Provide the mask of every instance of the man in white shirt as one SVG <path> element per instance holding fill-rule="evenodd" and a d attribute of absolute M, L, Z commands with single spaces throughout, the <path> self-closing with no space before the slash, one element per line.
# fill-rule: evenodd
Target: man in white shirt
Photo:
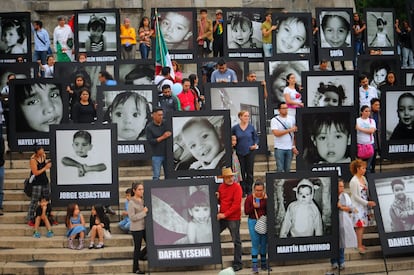
<path fill-rule="evenodd" d="M 274 154 L 276 161 L 276 172 L 289 172 L 290 170 L 293 154 L 297 155 L 299 153 L 295 145 L 295 132 L 297 132 L 297 127 L 295 124 L 295 120 L 292 116 L 288 116 L 288 107 L 285 102 L 281 102 L 278 106 L 279 115 L 276 116 L 271 119 L 271 129 L 274 136 Z"/>
<path fill-rule="evenodd" d="M 371 99 L 376 98 L 380 98 L 380 94 L 379 96 L 378 91 L 375 87 L 369 85 L 369 81 L 366 75 L 362 74 L 359 78 L 360 83 L 359 92 L 359 106 L 360 108 L 365 105 L 370 106 L 371 104 Z"/>

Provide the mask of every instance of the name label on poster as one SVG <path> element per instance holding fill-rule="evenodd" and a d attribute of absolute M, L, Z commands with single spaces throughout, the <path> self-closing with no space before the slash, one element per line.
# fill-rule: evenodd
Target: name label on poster
<path fill-rule="evenodd" d="M 157 251 L 159 260 L 183 259 L 192 259 L 203 258 L 207 258 L 211 257 L 212 253 L 211 251 L 211 247 L 201 247 L 197 248 L 191 247 L 193 248 L 168 249 L 158 249 Z"/>
<path fill-rule="evenodd" d="M 414 152 L 414 144 L 403 144 L 399 145 L 389 145 L 389 153 L 399 153 Z"/>
<path fill-rule="evenodd" d="M 341 169 L 341 167 L 340 166 L 334 167 L 330 166 L 332 167 L 327 166 L 329 167 L 316 167 L 312 168 L 312 172 L 329 171 L 335 171 L 335 169 L 338 173 L 338 176 L 342 176 Z"/>
<path fill-rule="evenodd" d="M 118 145 L 118 154 L 131 154 L 129 153 L 141 154 L 145 153 L 145 148 L 143 144 L 138 144 L 136 145 Z"/>
<path fill-rule="evenodd" d="M 414 242 L 414 238 L 413 236 L 411 237 L 406 237 L 394 238 L 388 239 L 388 244 L 390 248 L 397 247 L 399 247 L 412 246 Z"/>
<path fill-rule="evenodd" d="M 60 192 L 59 197 L 60 200 L 70 199 L 68 200 L 77 199 L 110 199 L 111 197 L 111 192 L 109 191 L 78 191 L 80 192 L 74 191 L 76 192 Z"/>
<path fill-rule="evenodd" d="M 193 54 L 170 54 L 171 59 L 189 60 L 192 60 L 193 58 Z"/>
<path fill-rule="evenodd" d="M 329 51 L 330 57 L 343 57 L 344 55 L 343 50 L 337 49 L 333 50 L 331 50 Z"/>
<path fill-rule="evenodd" d="M 229 57 L 239 57 L 256 58 L 261 58 L 263 57 L 262 53 L 229 53 Z"/>
<path fill-rule="evenodd" d="M 279 254 L 302 253 L 305 252 L 312 252 L 329 251 L 331 248 L 330 243 L 325 243 L 321 244 L 310 244 L 296 245 L 282 246 L 278 246 L 276 247 L 278 255 Z"/>
<path fill-rule="evenodd" d="M 87 56 L 87 61 L 89 62 L 93 62 L 110 61 L 114 61 L 116 60 L 116 56 L 89 56 L 88 58 Z"/>
<path fill-rule="evenodd" d="M 18 139 L 18 146 L 36 145 L 49 145 L 49 141 L 50 142 L 48 138 L 42 138 L 37 139 Z"/>

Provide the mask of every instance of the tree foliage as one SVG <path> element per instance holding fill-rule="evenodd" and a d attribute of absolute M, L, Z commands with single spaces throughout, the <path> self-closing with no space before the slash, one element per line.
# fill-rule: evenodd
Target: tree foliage
<path fill-rule="evenodd" d="M 414 1 L 412 0 L 355 0 L 355 4 L 357 12 L 361 14 L 363 14 L 365 8 L 394 8 L 395 10 L 396 18 L 399 18 L 400 20 L 407 19 L 408 17 L 407 10 L 406 1 Z"/>

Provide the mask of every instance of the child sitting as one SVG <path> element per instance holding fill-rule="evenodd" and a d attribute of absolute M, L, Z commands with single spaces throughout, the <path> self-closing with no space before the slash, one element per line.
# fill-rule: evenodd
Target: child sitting
<path fill-rule="evenodd" d="M 39 231 L 39 226 L 46 226 L 47 230 L 48 230 L 46 236 L 49 238 L 54 236 L 54 234 L 51 228 L 51 225 L 54 224 L 51 205 L 48 198 L 42 195 L 39 199 L 38 205 L 35 210 L 35 230 L 33 236 L 35 238 L 40 238 L 41 236 L 40 232 Z"/>
<path fill-rule="evenodd" d="M 101 205 L 92 206 L 90 220 L 90 230 L 89 234 L 90 236 L 90 240 L 89 249 L 95 248 L 98 249 L 104 248 L 104 237 L 108 238 L 110 235 L 110 221 L 108 217 L 105 213 L 104 207 Z M 98 237 L 99 242 L 95 247 L 95 238 Z"/>
<path fill-rule="evenodd" d="M 131 187 L 130 189 L 129 187 L 125 192 L 126 196 L 125 207 L 124 211 L 122 212 L 122 216 L 124 217 L 119 223 L 118 225 L 123 232 L 128 233 L 130 228 L 130 220 L 128 214 L 128 204 L 131 197 L 132 191 Z"/>
<path fill-rule="evenodd" d="M 84 245 L 84 239 L 86 230 L 85 225 L 84 217 L 83 216 L 80 212 L 79 206 L 75 203 L 70 203 L 67 208 L 66 221 L 67 232 L 66 235 L 68 238 L 68 248 L 71 249 L 76 249 L 80 250 L 83 249 Z M 77 248 L 75 248 L 73 241 L 73 240 L 78 237 L 79 237 L 79 243 Z"/>
<path fill-rule="evenodd" d="M 314 190 L 320 188 L 307 179 L 302 179 L 294 189 L 292 190 L 295 191 L 297 200 L 290 203 L 287 209 L 282 225 L 280 233 L 280 238 L 293 237 L 299 237 L 322 236 L 323 231 L 321 214 L 316 204 L 313 200 L 314 196 Z"/>

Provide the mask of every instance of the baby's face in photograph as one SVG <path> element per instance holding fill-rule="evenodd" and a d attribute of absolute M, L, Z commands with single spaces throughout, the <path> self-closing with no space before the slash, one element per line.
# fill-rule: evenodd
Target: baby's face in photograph
<path fill-rule="evenodd" d="M 170 43 L 179 43 L 189 38 L 190 24 L 189 20 L 184 16 L 178 13 L 174 12 L 169 12 L 162 21 L 160 27 L 164 37 L 165 42 Z"/>
<path fill-rule="evenodd" d="M 231 30 L 232 36 L 236 44 L 237 44 L 240 46 L 242 46 L 248 42 L 252 34 L 252 30 L 246 24 L 242 25 L 238 24 L 233 28 Z"/>
<path fill-rule="evenodd" d="M 323 127 L 318 135 L 312 138 L 315 146 L 316 146 L 319 156 L 325 161 L 329 163 L 334 163 L 341 162 L 345 157 L 346 151 L 348 146 L 350 142 L 348 135 L 340 131 L 333 125 L 329 127 Z"/>
<path fill-rule="evenodd" d="M 303 186 L 299 188 L 297 196 L 297 200 L 302 203 L 308 203 L 312 201 L 312 192 L 310 187 L 308 186 Z"/>
<path fill-rule="evenodd" d="M 400 103 L 398 107 L 398 116 L 401 122 L 402 123 L 409 128 L 412 128 L 414 123 L 414 99 L 412 98 L 405 97 L 400 100 Z"/>
<path fill-rule="evenodd" d="M 143 104 L 137 106 L 133 97 L 129 97 L 123 105 L 121 104 L 117 105 L 112 111 L 112 122 L 117 123 L 118 135 L 118 140 L 136 140 L 145 127 L 147 121 L 146 114 L 146 106 Z"/>
<path fill-rule="evenodd" d="M 8 47 L 12 47 L 12 46 L 16 45 L 19 38 L 19 36 L 17 32 L 17 28 L 15 27 L 11 27 L 13 28 L 6 29 L 3 34 L 3 39 L 6 43 Z"/>
<path fill-rule="evenodd" d="M 339 96 L 338 94 L 334 92 L 329 91 L 324 93 L 323 101 L 323 105 L 324 107 L 329 106 L 339 106 Z"/>
<path fill-rule="evenodd" d="M 85 139 L 82 137 L 76 137 L 73 142 L 72 146 L 74 150 L 76 155 L 80 157 L 86 157 L 88 156 L 88 152 L 92 149 L 92 145 Z"/>
<path fill-rule="evenodd" d="M 90 36 L 91 40 L 95 42 L 99 42 L 103 33 L 103 28 L 100 26 L 96 26 L 98 27 L 94 27 L 90 29 Z"/>
<path fill-rule="evenodd" d="M 62 101 L 58 87 L 53 84 L 35 84 L 31 86 L 31 90 L 30 94 L 20 105 L 20 106 L 29 126 L 36 131 L 45 132 L 49 132 L 49 125 L 55 124 L 59 124 L 61 122 L 63 115 L 63 106 Z"/>
<path fill-rule="evenodd" d="M 385 81 L 387 76 L 387 72 L 386 69 L 383 68 L 378 70 L 374 73 L 374 82 L 378 84 L 379 84 Z"/>
<path fill-rule="evenodd" d="M 295 22 L 291 20 L 285 20 L 279 25 L 278 32 L 276 36 L 277 49 L 277 53 L 294 53 L 298 51 L 304 44 L 306 40 L 306 30 L 305 25 L 301 22 Z"/>
<path fill-rule="evenodd" d="M 220 141 L 217 136 L 217 133 L 212 129 L 206 127 L 200 124 L 198 128 L 194 126 L 187 129 L 183 132 L 185 144 L 195 158 L 200 161 L 207 163 L 210 163 L 217 155 L 220 151 Z"/>
<path fill-rule="evenodd" d="M 340 18 L 336 17 L 331 17 L 326 21 L 326 26 L 324 30 L 324 35 L 326 40 L 331 47 L 341 47 L 343 46 L 348 35 L 348 30 Z"/>
<path fill-rule="evenodd" d="M 194 207 L 190 209 L 190 214 L 192 217 L 194 222 L 201 224 L 207 223 L 210 217 L 210 208 L 207 206 L 194 206 Z"/>

